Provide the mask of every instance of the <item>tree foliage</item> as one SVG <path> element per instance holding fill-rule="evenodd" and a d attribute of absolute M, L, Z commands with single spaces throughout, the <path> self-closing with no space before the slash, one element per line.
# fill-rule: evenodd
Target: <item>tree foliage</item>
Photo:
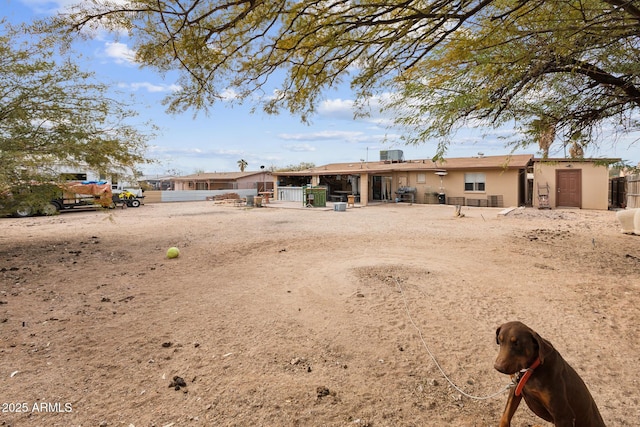
<path fill-rule="evenodd" d="M 272 172 L 298 171 L 306 170 L 311 169 L 316 167 L 315 163 L 309 162 L 301 162 L 298 164 L 290 164 L 280 168 L 272 168 Z"/>
<path fill-rule="evenodd" d="M 482 125 L 499 126 L 510 121 L 521 127 L 523 138 L 512 142 L 516 145 L 538 142 L 549 145 L 548 136 L 573 140 L 578 148 L 590 142 L 599 124 L 612 122 L 622 132 L 638 129 L 632 115 L 640 108 L 640 0 L 391 0 L 386 2 L 329 0 L 240 0 L 234 1 L 186 0 L 175 1 L 137 0 L 126 2 L 92 0 L 81 2 L 76 9 L 54 22 L 53 30 L 67 29 L 67 35 L 88 34 L 87 29 L 107 27 L 115 31 L 127 31 L 134 41 L 138 61 L 161 72 L 180 69 L 182 90 L 167 98 L 168 110 L 176 112 L 191 108 L 202 109 L 216 102 L 227 89 L 234 89 L 240 101 L 262 93 L 262 107 L 273 114 L 284 108 L 307 119 L 329 87 L 348 82 L 357 94 L 363 113 L 371 96 L 389 91 L 399 94 L 388 107 L 397 110 L 398 122 L 414 130 L 406 135 L 408 144 L 440 138 L 439 155 L 445 151 L 450 136 L 462 125 Z"/>
<path fill-rule="evenodd" d="M 0 194 L 9 188 L 35 182 L 46 182 L 58 179 L 61 168 L 78 166 L 97 173 L 124 173 L 147 161 L 145 157 L 146 142 L 150 136 L 128 122 L 137 115 L 126 106 L 108 96 L 108 85 L 93 81 L 91 75 L 82 71 L 70 58 L 56 60 L 53 51 L 46 46 L 30 39 L 28 43 L 20 44 L 21 33 L 0 22 L 4 31 L 0 35 Z"/>
<path fill-rule="evenodd" d="M 442 138 L 441 153 L 446 147 L 447 136 L 463 124 L 481 123 L 496 126 L 509 123 L 521 128 L 521 135 L 511 140 L 515 148 L 538 142 L 541 151 L 546 157 L 554 141 L 567 147 L 572 157 L 582 157 L 584 146 L 598 141 L 597 134 L 603 124 L 622 133 L 638 129 L 637 115 L 640 105 L 640 26 L 640 12 L 632 2 L 585 1 L 554 1 L 504 2 L 497 10 L 488 10 L 477 16 L 468 31 L 446 40 L 416 67 L 405 72 L 401 78 L 403 91 L 394 103 L 401 121 L 415 128 L 414 142 L 431 137 Z"/>

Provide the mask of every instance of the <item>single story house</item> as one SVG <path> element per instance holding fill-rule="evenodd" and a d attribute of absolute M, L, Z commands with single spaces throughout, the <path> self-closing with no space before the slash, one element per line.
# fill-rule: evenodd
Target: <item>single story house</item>
<path fill-rule="evenodd" d="M 270 171 L 263 171 L 227 172 L 217 173 L 200 173 L 172 178 L 173 190 L 179 191 L 190 190 L 225 190 L 248 189 L 256 189 L 258 193 L 273 190 L 273 178 Z"/>
<path fill-rule="evenodd" d="M 146 190 L 158 191 L 162 191 L 173 190 L 173 181 L 176 177 L 172 175 L 146 175 L 138 178 L 138 183 Z"/>
<path fill-rule="evenodd" d="M 572 207 L 590 209 L 608 209 L 608 165 L 619 159 L 537 159 L 533 155 L 519 154 L 500 156 L 482 156 L 463 158 L 451 158 L 435 161 L 428 159 L 404 161 L 402 155 L 389 156 L 385 151 L 385 160 L 371 162 L 335 163 L 300 171 L 274 172 L 274 193 L 276 199 L 286 196 L 288 188 L 309 185 L 327 188 L 327 198 L 335 201 L 342 200 L 344 195 L 354 195 L 358 204 L 365 205 L 376 202 L 391 201 L 408 201 L 418 203 L 435 203 L 473 206 L 506 207 L 511 206 L 560 207 Z"/>

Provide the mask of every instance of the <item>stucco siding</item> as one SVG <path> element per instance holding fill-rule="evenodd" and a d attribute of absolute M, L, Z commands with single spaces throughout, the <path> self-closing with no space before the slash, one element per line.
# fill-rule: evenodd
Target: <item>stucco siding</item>
<path fill-rule="evenodd" d="M 591 162 L 541 162 L 534 163 L 534 206 L 538 207 L 538 186 L 549 184 L 549 196 L 550 206 L 554 208 L 557 207 L 557 193 L 558 189 L 556 179 L 556 170 L 581 170 L 581 208 L 586 209 L 595 209 L 604 210 L 608 209 L 608 167 Z"/>
<path fill-rule="evenodd" d="M 466 205 L 468 199 L 477 200 L 487 200 L 489 196 L 502 196 L 503 206 L 518 206 L 518 170 L 481 170 L 471 169 L 467 171 L 449 171 L 446 176 L 442 176 L 442 189 L 448 199 L 453 198 L 464 199 Z M 440 177 L 431 171 L 426 173 L 422 172 L 408 172 L 395 174 L 393 178 L 395 185 L 394 191 L 401 185 L 416 187 L 416 203 L 426 203 L 431 193 L 440 193 L 441 189 Z M 465 191 L 465 173 L 483 173 L 485 177 L 485 191 Z"/>

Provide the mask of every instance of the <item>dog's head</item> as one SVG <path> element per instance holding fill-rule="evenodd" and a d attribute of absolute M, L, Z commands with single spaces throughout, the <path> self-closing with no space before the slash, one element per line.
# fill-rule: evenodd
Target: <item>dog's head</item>
<path fill-rule="evenodd" d="M 497 343 L 500 347 L 499 352 L 494 365 L 495 369 L 504 374 L 513 375 L 521 370 L 529 368 L 538 357 L 540 359 L 540 363 L 544 365 L 544 359 L 552 353 L 554 349 L 550 342 L 542 338 L 533 330 L 520 322 L 515 321 L 506 323 L 497 328 L 496 333 L 496 339 Z"/>

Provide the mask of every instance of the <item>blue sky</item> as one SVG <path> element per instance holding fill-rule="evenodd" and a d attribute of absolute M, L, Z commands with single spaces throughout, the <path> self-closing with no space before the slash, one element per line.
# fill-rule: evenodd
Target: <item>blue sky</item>
<path fill-rule="evenodd" d="M 398 142 L 397 131 L 388 129 L 385 118 L 373 114 L 371 118 L 354 120 L 352 108 L 353 94 L 345 87 L 328 91 L 310 125 L 302 124 L 299 118 L 284 113 L 277 116 L 266 115 L 261 112 L 251 113 L 249 104 L 231 107 L 221 102 L 211 108 L 208 114 L 189 112 L 178 115 L 167 114 L 161 101 L 171 91 L 179 89 L 176 84 L 176 74 L 161 76 L 150 70 L 141 68 L 133 60 L 134 52 L 130 49 L 126 38 L 102 35 L 92 41 L 78 42 L 75 48 L 83 53 L 81 65 L 88 71 L 93 71 L 99 79 L 117 88 L 123 97 L 133 96 L 136 100 L 135 109 L 139 112 L 141 121 L 152 120 L 160 129 L 158 136 L 149 142 L 148 156 L 159 161 L 142 169 L 145 174 L 165 174 L 168 170 L 190 175 L 196 171 L 217 172 L 238 171 L 238 160 L 243 159 L 248 162 L 248 170 L 259 170 L 260 166 L 271 167 L 282 167 L 303 162 L 321 165 L 329 163 L 379 160 L 379 150 L 402 149 L 406 159 L 420 159 L 433 157 L 437 145 L 433 142 L 417 146 L 405 146 Z M 510 151 L 499 137 L 513 131 L 506 129 L 486 134 L 486 130 L 464 129 L 458 133 L 446 157 L 474 156 L 481 152 L 487 155 L 503 155 Z M 48 16 L 78 0 L 0 0 L 5 3 L 4 14 L 11 22 L 26 22 Z M 614 144 L 603 144 L 599 150 L 590 149 L 584 154 L 588 157 L 618 157 L 637 165 L 640 160 L 640 143 L 630 145 L 640 134 L 628 136 Z M 521 153 L 536 154 L 537 146 L 533 145 Z M 562 152 L 550 154 L 562 157 Z"/>

